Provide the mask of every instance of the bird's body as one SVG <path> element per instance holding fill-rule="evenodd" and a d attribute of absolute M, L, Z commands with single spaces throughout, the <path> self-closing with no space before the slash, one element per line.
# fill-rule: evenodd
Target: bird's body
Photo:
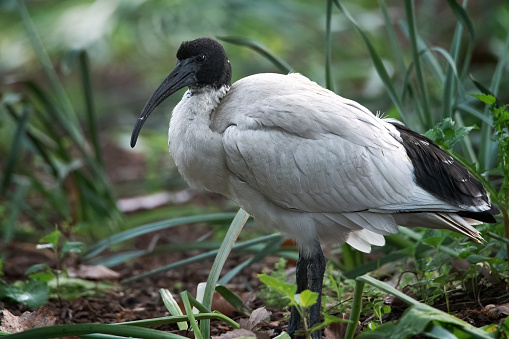
<path fill-rule="evenodd" d="M 180 172 L 191 186 L 225 195 L 251 214 L 262 225 L 276 229 L 297 240 L 301 247 L 312 249 L 317 238 L 321 243 L 349 243 L 360 250 L 369 251 L 371 245 L 384 245 L 383 235 L 397 232 L 397 225 L 426 226 L 426 218 L 433 220 L 433 212 L 454 213 L 460 210 L 479 212 L 490 208 L 488 202 L 483 200 L 478 205 L 460 206 L 448 203 L 436 196 L 439 192 L 428 192 L 416 183 L 413 164 L 404 147 L 400 132 L 393 123 L 377 117 L 357 103 L 341 97 L 298 74 L 257 74 L 240 80 L 232 85 L 219 88 L 190 88 L 173 111 L 169 132 L 170 151 Z M 435 223 L 437 227 L 452 228 L 438 218 Z M 478 233 L 465 222 L 463 226 L 474 236 Z M 453 163 L 453 159 L 448 156 L 444 160 Z M 423 137 L 423 146 L 429 146 Z"/>
<path fill-rule="evenodd" d="M 243 78 L 230 86 L 231 67 L 221 45 L 214 40 L 203 38 L 181 44 L 177 54 L 178 64 L 147 103 L 135 127 L 131 141 L 133 148 L 142 125 L 155 107 L 178 89 L 188 86 L 188 90 L 173 112 L 169 130 L 169 147 L 178 169 L 191 186 L 225 195 L 253 216 L 260 225 L 276 229 L 298 241 L 300 257 L 296 271 L 298 292 L 308 288 L 321 294 L 325 263 L 320 243 L 346 243 L 368 253 L 371 245 L 384 245 L 384 235 L 397 232 L 397 226 L 440 228 L 454 230 L 479 242 L 479 232 L 471 226 L 483 222 L 495 222 L 493 215 L 498 213 L 478 180 L 463 166 L 428 139 L 389 119 L 381 119 L 356 102 L 343 98 L 300 75 L 259 74 Z M 293 309 L 288 330 L 292 335 L 300 326 L 300 315 Z M 320 302 L 310 308 L 310 326 L 318 322 L 320 317 Z"/>

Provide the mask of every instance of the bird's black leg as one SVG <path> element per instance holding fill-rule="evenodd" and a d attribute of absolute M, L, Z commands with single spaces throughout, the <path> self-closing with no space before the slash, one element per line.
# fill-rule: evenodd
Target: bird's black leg
<path fill-rule="evenodd" d="M 323 279 L 326 265 L 326 261 L 319 243 L 317 241 L 313 253 L 310 254 L 310 258 L 308 260 L 308 270 L 307 270 L 309 285 L 309 289 L 313 292 L 318 293 L 318 298 L 316 303 L 309 308 L 309 317 L 308 326 L 309 328 L 321 321 L 321 303 Z M 312 334 L 312 338 L 317 339 L 321 338 L 321 331 L 317 331 Z"/>
<path fill-rule="evenodd" d="M 297 293 L 301 293 L 303 290 L 308 289 L 308 259 L 303 255 L 301 250 L 299 250 L 299 258 L 297 262 L 296 269 L 296 273 Z M 296 307 L 292 307 L 290 317 L 287 333 L 293 338 L 294 332 L 300 328 L 300 323 L 301 317 Z"/>
<path fill-rule="evenodd" d="M 297 293 L 301 293 L 303 290 L 308 289 L 319 294 L 317 301 L 314 305 L 309 308 L 308 328 L 320 322 L 321 316 L 321 301 L 323 278 L 325 270 L 325 258 L 321 249 L 319 242 L 317 241 L 314 246 L 312 252 L 307 251 L 305 252 L 301 249 L 299 249 L 299 259 L 297 263 L 296 271 Z M 296 308 L 292 306 L 289 324 L 287 332 L 293 338 L 294 332 L 300 328 L 300 315 Z M 317 339 L 321 338 L 321 332 L 318 331 L 312 334 L 312 339 Z"/>

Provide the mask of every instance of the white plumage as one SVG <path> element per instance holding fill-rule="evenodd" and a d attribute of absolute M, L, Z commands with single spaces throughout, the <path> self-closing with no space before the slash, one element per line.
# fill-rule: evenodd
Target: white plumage
<path fill-rule="evenodd" d="M 459 207 L 446 203 L 427 192 L 416 184 L 413 166 L 400 140 L 399 133 L 393 125 L 378 118 L 356 102 L 343 98 L 323 88 L 301 75 L 258 74 L 241 79 L 232 85 L 219 88 L 193 88 L 188 90 L 173 112 L 169 132 L 170 151 L 180 172 L 194 188 L 203 188 L 225 195 L 255 217 L 259 224 L 277 229 L 295 239 L 304 247 L 318 238 L 323 243 L 340 243 L 345 241 L 361 251 L 370 252 L 369 244 L 383 245 L 383 235 L 398 232 L 394 212 L 402 225 L 424 226 L 422 213 L 400 216 L 401 211 L 455 212 Z M 439 221 L 437 226 L 451 229 L 450 223 Z M 461 223 L 471 232 L 478 233 L 461 219 Z"/>

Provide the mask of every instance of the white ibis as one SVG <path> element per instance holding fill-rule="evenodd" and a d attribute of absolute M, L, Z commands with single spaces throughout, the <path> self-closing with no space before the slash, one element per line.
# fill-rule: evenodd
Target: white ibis
<path fill-rule="evenodd" d="M 187 86 L 188 90 L 173 111 L 169 129 L 169 147 L 179 171 L 191 186 L 222 194 L 232 200 L 254 217 L 260 225 L 275 229 L 296 240 L 299 247 L 299 259 L 296 272 L 298 292 L 308 288 L 321 294 L 325 262 L 321 247 L 325 243 L 347 243 L 359 250 L 369 253 L 371 245 L 384 245 L 384 235 L 398 232 L 397 226 L 437 228 L 453 230 L 477 241 L 483 238 L 472 225 L 495 222 L 493 215 L 498 214 L 481 183 L 463 166 L 427 138 L 390 119 L 380 119 L 358 103 L 341 97 L 298 74 L 257 74 L 242 79 L 231 85 L 231 66 L 223 48 L 216 40 L 201 38 L 182 43 L 178 50 L 176 67 L 162 83 L 144 107 L 132 133 L 131 146 L 135 146 L 141 128 L 155 107 L 176 91 Z M 300 326 L 300 315 L 293 309 L 287 331 L 292 335 Z M 320 301 L 309 309 L 309 326 L 320 321 Z M 312 338 L 319 338 L 321 333 L 315 332 Z"/>

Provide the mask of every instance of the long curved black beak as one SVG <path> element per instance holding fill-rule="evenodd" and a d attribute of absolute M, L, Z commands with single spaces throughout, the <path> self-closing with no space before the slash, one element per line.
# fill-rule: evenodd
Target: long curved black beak
<path fill-rule="evenodd" d="M 193 84 L 197 82 L 196 77 L 196 71 L 198 70 L 199 66 L 192 57 L 185 60 L 179 61 L 174 69 L 157 89 L 145 105 L 134 127 L 132 134 L 130 144 L 132 148 L 136 145 L 137 139 L 143 125 L 149 116 L 156 107 L 171 95 L 182 88 Z"/>

